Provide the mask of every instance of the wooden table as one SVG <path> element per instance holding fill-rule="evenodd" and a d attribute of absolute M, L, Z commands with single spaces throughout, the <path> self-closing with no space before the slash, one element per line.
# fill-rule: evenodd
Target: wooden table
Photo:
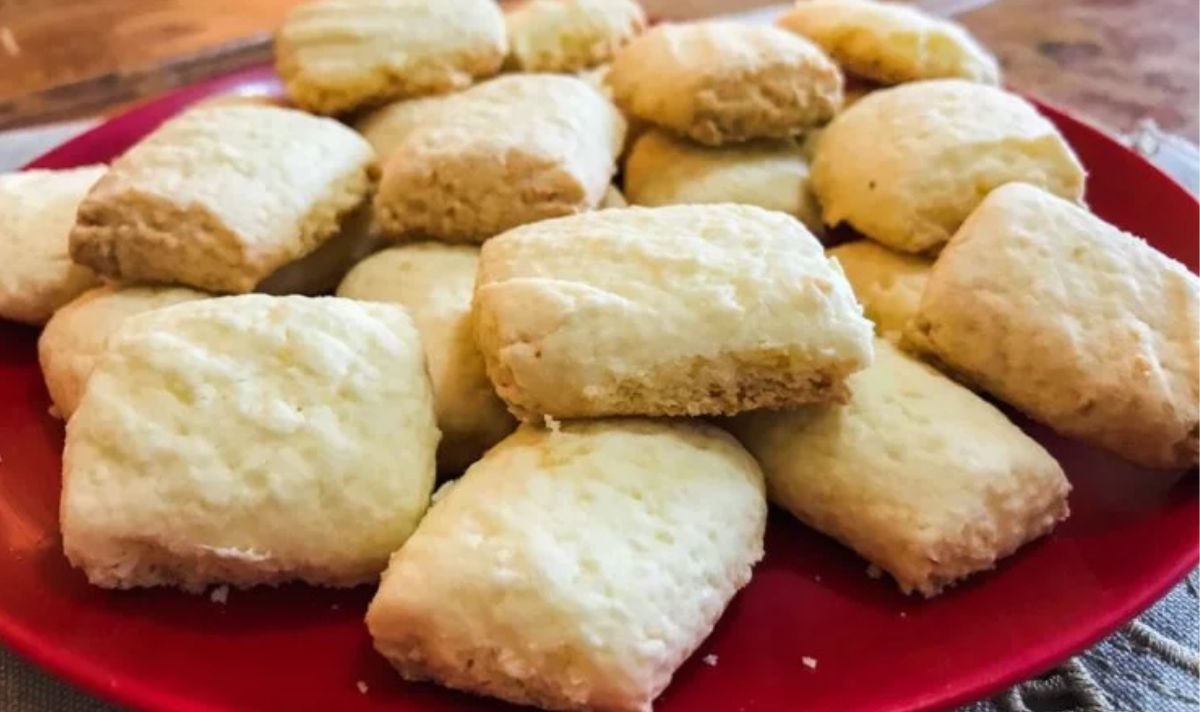
<path fill-rule="evenodd" d="M 270 36 L 295 0 L 0 0 L 0 129 L 106 112 L 178 85 L 270 59 Z M 1001 57 L 1010 85 L 1071 109 L 1111 129 L 1125 132 L 1147 117 L 1195 142 L 1198 134 L 1198 55 L 1196 31 L 1200 10 L 1195 0 L 927 0 L 926 4 L 966 10 L 956 16 Z M 642 0 L 648 11 L 656 17 L 692 18 L 769 4 L 770 0 Z"/>

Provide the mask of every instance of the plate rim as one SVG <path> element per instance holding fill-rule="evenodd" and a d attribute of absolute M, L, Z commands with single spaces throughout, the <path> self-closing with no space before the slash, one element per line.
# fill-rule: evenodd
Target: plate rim
<path fill-rule="evenodd" d="M 892 712 L 921 712 L 950 708 L 988 698 L 999 691 L 1044 672 L 1097 643 L 1152 606 L 1200 564 L 1200 538 L 1170 567 L 1164 567 L 1132 596 L 1128 596 L 1117 605 L 1053 639 L 1021 653 L 1009 655 L 1011 662 L 1004 670 L 993 673 L 979 672 L 958 677 L 952 686 L 912 696 L 888 708 Z M 228 708 L 184 697 L 180 693 L 159 689 L 140 678 L 125 678 L 120 685 L 114 684 L 104 665 L 97 660 L 59 649 L 27 630 L 4 609 L 0 608 L 0 643 L 58 680 L 97 696 L 101 700 L 157 712 L 225 712 Z M 150 98 L 102 120 L 98 124 L 30 160 L 18 170 L 59 167 L 78 146 L 95 142 L 98 135 L 132 133 L 145 136 L 147 126 L 157 125 L 192 104 L 211 97 L 231 93 L 252 83 L 276 89 L 282 86 L 271 65 L 263 63 L 198 82 Z M 1186 199 L 1200 212 L 1200 200 L 1175 178 L 1098 125 L 1056 105 L 1017 91 L 1055 122 L 1071 124 L 1102 139 L 1117 150 L 1132 157 L 1170 184 L 1178 199 Z"/>

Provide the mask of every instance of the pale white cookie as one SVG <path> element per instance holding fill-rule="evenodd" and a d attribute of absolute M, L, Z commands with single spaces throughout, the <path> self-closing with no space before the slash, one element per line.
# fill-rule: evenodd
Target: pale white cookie
<path fill-rule="evenodd" d="M 809 168 L 800 143 L 791 140 L 761 141 L 718 147 L 708 147 L 679 138 L 659 129 L 651 129 L 637 139 L 625 164 L 624 185 L 626 194 L 631 204 L 651 206 L 696 203 L 740 203 L 788 213 L 798 218 L 815 234 L 823 232 L 819 207 L 809 185 Z"/>
<path fill-rule="evenodd" d="M 390 236 L 403 240 L 413 236 L 461 242 L 481 242 L 513 226 L 596 208 L 612 178 L 626 125 L 617 109 L 600 93 L 576 76 L 550 74 L 510 74 L 480 84 L 447 100 L 449 104 L 436 112 L 439 119 L 413 128 L 405 134 L 385 165 L 375 207 L 380 226 Z"/>
<path fill-rule="evenodd" d="M 877 333 L 895 343 L 900 341 L 909 321 L 916 313 L 933 261 L 924 257 L 894 251 L 870 240 L 857 240 L 829 249 L 828 255 L 837 259 L 866 315 L 874 324 Z"/>
<path fill-rule="evenodd" d="M 844 407 L 810 407 L 789 411 L 748 413 L 734 420 L 733 430 L 763 467 L 771 500 L 813 527 L 845 543 L 894 578 L 905 593 L 916 591 L 928 596 L 973 573 L 986 570 L 1025 543 L 1042 536 L 1068 515 L 1069 484 L 1055 459 L 985 400 L 881 340 L 876 343 L 876 363 L 850 378 L 851 399 Z"/>
<path fill-rule="evenodd" d="M 613 95 L 607 79 L 611 69 L 611 64 L 603 64 L 593 69 L 581 72 L 577 75 L 582 79 L 587 82 L 611 100 Z M 626 112 L 622 112 L 627 126 L 624 143 L 621 154 L 623 159 L 639 136 L 650 127 L 648 123 Z"/>
<path fill-rule="evenodd" d="M 842 104 L 842 75 L 836 65 L 815 44 L 773 26 L 720 21 L 706 21 L 683 24 L 660 24 L 618 51 L 607 79 L 616 102 L 627 113 L 700 142 L 715 145 L 758 138 L 788 138 L 827 122 Z"/>
<path fill-rule="evenodd" d="M 975 40 L 965 28 L 952 21 L 936 17 L 909 5 L 871 0 L 800 0 L 777 21 L 780 26 L 806 37 L 820 46 L 848 72 L 880 83 L 891 84 L 927 79 L 956 78 L 996 85 L 1000 82 L 1000 68 L 995 58 Z"/>
<path fill-rule="evenodd" d="M 372 146 L 382 165 L 386 163 L 393 153 L 413 130 L 423 125 L 439 123 L 440 112 L 447 106 L 453 107 L 453 100 L 458 94 L 450 94 L 407 99 L 394 102 L 365 114 L 354 123 L 354 127 Z"/>
<path fill-rule="evenodd" d="M 83 200 L 71 238 L 71 257 L 106 276 L 131 281 L 176 283 L 216 292 L 246 292 L 283 265 L 307 255 L 338 232 L 347 217 L 367 199 L 375 168 L 372 147 L 353 131 L 332 120 L 315 117 L 298 111 L 266 106 L 236 105 L 193 109 L 165 123 L 120 157 Z"/>
<path fill-rule="evenodd" d="M 207 298 L 208 294 L 185 288 L 107 285 L 89 290 L 57 311 L 47 323 L 38 340 L 39 363 L 52 401 L 63 418 L 68 418 L 74 413 L 97 360 L 105 349 L 112 334 L 129 318 L 135 315 L 179 303 Z"/>
<path fill-rule="evenodd" d="M 705 424 L 646 420 L 573 422 L 548 430 L 527 424 L 494 448 L 435 503 L 413 536 L 392 558 L 366 616 L 374 645 L 409 680 L 433 680 L 447 686 L 546 709 L 647 712 L 676 670 L 711 631 L 733 594 L 750 580 L 752 567 L 761 558 L 766 511 L 761 472 L 752 458 L 730 436 Z"/>
<path fill-rule="evenodd" d="M 785 214 L 748 206 L 724 204 L 611 209 L 523 226 L 488 241 L 483 248 L 474 299 L 477 340 L 496 390 L 514 413 L 523 419 L 593 417 L 612 415 L 682 415 L 731 414 L 753 408 L 839 400 L 845 398 L 844 377 L 871 362 L 871 329 L 841 272 L 802 223 Z"/>
<path fill-rule="evenodd" d="M 584 70 L 609 61 L 617 50 L 646 28 L 646 15 L 636 0 L 527 0 L 516 5 L 505 13 L 509 54 L 507 64 L 518 71 L 535 72 L 574 72 Z"/>
<path fill-rule="evenodd" d="M 1173 469 L 1196 466 L 1200 364 L 1200 281 L 1187 268 L 1077 206 L 1029 185 L 1011 184 L 994 191 L 967 220 L 933 266 L 910 335 L 918 348 L 934 356 L 952 371 L 1063 434 L 1089 442 L 1146 467 Z"/>
<path fill-rule="evenodd" d="M 477 79 L 498 73 L 507 50 L 503 13 L 493 0 L 317 0 L 297 6 L 287 17 L 275 40 L 276 66 L 294 104 L 315 113 L 336 114 L 398 98 L 442 93 L 465 88 Z"/>
<path fill-rule="evenodd" d="M 79 168 L 59 170 L 31 170 L 0 175 L 0 280 L 0 318 L 36 325 L 44 323 L 56 309 L 100 281 L 92 270 L 72 263 L 69 254 L 69 234 L 74 223 L 77 207 L 89 189 L 105 172 L 105 166 L 88 166 Z"/>
<path fill-rule="evenodd" d="M 471 302 L 479 252 L 475 246 L 434 243 L 416 243 L 389 248 L 366 259 L 350 271 L 337 289 L 338 296 L 362 300 L 398 303 L 407 309 L 420 334 L 427 358 L 434 393 L 438 426 L 443 434 L 437 456 L 439 472 L 459 474 L 515 427 L 515 421 L 497 396 L 487 377 L 483 360 L 474 341 L 471 318 Z"/>
<path fill-rule="evenodd" d="M 910 252 L 932 251 L 941 247 L 989 191 L 1009 181 L 1027 181 L 1071 200 L 1082 200 L 1085 177 L 1081 164 L 1053 124 L 1022 98 L 993 87 L 961 80 L 936 80 L 906 84 L 873 92 L 839 115 L 825 129 L 817 145 L 812 168 L 813 187 L 821 203 L 826 224 L 848 223 L 860 232 L 894 249 Z"/>
<path fill-rule="evenodd" d="M 112 337 L 91 375 L 80 405 L 68 423 L 64 459 L 61 523 L 65 555 L 95 584 L 109 589 L 173 584 L 193 591 L 215 582 L 246 586 L 296 580 L 339 587 L 375 581 L 391 553 L 407 539 L 428 505 L 434 478 L 434 454 L 438 439 L 431 388 L 417 331 L 402 307 L 342 299 L 247 295 L 182 303 L 128 318 Z"/>

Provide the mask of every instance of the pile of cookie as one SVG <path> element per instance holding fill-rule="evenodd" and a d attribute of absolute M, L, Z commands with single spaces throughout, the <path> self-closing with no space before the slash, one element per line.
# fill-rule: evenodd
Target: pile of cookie
<path fill-rule="evenodd" d="M 985 398 L 985 393 L 1062 432 L 1147 468 L 1180 469 L 1197 464 L 1198 279 L 1184 267 L 1086 211 L 1084 169 L 1054 126 L 1022 99 L 999 88 L 999 64 L 960 27 L 909 7 L 866 0 L 802 0 L 774 26 L 708 21 L 650 27 L 634 0 L 531 0 L 502 9 L 488 0 L 321 0 L 296 8 L 277 37 L 277 63 L 289 100 L 225 98 L 193 107 L 159 127 L 109 165 L 0 176 L 0 316 L 44 326 L 38 348 L 50 395 L 66 423 L 61 519 L 65 556 L 103 587 L 380 583 L 365 620 L 377 647 L 404 676 L 553 709 L 646 710 L 708 633 L 762 555 L 768 499 L 887 571 L 903 591 L 932 596 L 1049 531 L 1068 514 L 1069 483 L 1055 459 Z M 826 250 L 820 236 L 840 224 L 860 237 Z"/>

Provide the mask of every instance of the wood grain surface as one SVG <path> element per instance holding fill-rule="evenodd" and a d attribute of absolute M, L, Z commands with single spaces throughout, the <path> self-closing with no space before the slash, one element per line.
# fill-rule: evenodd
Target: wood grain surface
<path fill-rule="evenodd" d="M 296 0 L 0 0 L 0 129 L 103 113 L 183 84 L 270 59 L 270 35 Z M 1049 0 L 944 1 L 931 3 L 943 7 L 975 7 L 957 17 L 1000 57 L 1012 86 L 1074 110 L 1111 129 L 1125 132 L 1147 117 L 1193 141 L 1197 140 L 1198 80 L 1197 25 L 1200 13 L 1196 0 Z M 693 18 L 770 4 L 769 0 L 642 0 L 654 17 Z"/>
<path fill-rule="evenodd" d="M 1197 142 L 1200 71 L 1197 30 L 1200 19 L 1200 4 L 1195 0 L 1001 0 L 957 18 L 998 55 L 1006 71 L 1006 81 L 1012 86 L 1068 108 L 1119 131 L 1127 131 L 1141 119 L 1151 118 L 1163 128 Z"/>

